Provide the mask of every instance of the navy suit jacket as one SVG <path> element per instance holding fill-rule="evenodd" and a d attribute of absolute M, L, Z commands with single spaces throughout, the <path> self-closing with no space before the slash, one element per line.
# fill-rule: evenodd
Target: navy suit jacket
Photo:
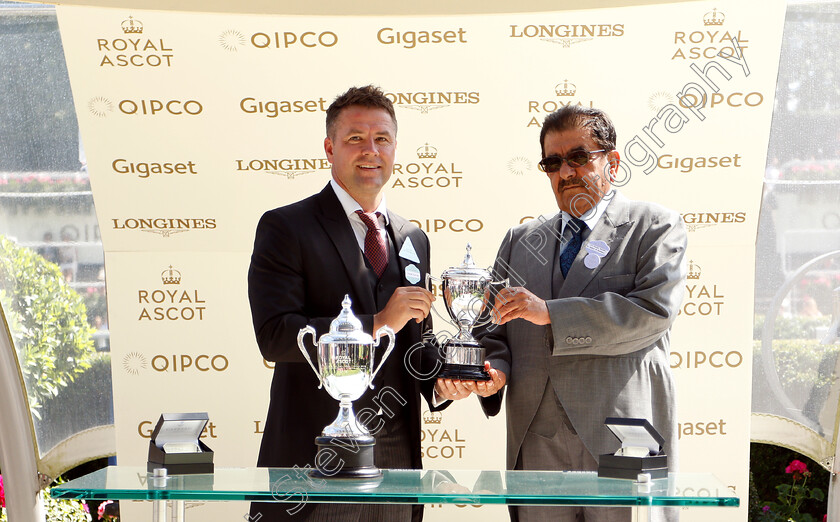
<path fill-rule="evenodd" d="M 260 467 L 315 467 L 316 446 L 313 441 L 338 413 L 338 402 L 318 386 L 319 381 L 299 350 L 297 340 L 299 330 L 309 324 L 315 328 L 319 337 L 329 331 L 330 322 L 339 314 L 345 293 L 351 298 L 353 312 L 362 322 L 364 331 L 371 334 L 374 314 L 378 312 L 365 261 L 344 211 L 332 188 L 328 184 L 320 193 L 295 203 L 266 212 L 259 221 L 248 277 L 249 298 L 256 337 L 262 356 L 275 364 L 270 403 L 258 461 Z M 413 467 L 421 469 L 421 394 L 425 395 L 430 405 L 434 378 L 418 379 L 418 375 L 432 375 L 436 350 L 422 346 L 422 333 L 431 329 L 431 317 L 420 324 L 410 320 L 398 334 L 395 349 L 374 381 L 375 386 L 354 403 L 354 412 L 364 408 L 396 410 L 396 399 L 384 394 L 376 401 L 377 396 L 389 383 L 382 381 L 388 365 L 400 365 L 402 378 L 414 392 L 403 398 L 408 401 L 410 440 Z M 389 231 L 397 253 L 409 237 L 419 259 L 418 264 L 397 255 L 403 287 L 411 284 L 405 278 L 405 266 L 415 264 L 421 275 L 429 272 L 430 255 L 428 238 L 421 230 L 403 218 L 389 211 Z M 306 346 L 314 365 L 318 364 L 311 336 L 306 336 Z M 380 343 L 375 359 L 377 366 L 386 345 Z"/>

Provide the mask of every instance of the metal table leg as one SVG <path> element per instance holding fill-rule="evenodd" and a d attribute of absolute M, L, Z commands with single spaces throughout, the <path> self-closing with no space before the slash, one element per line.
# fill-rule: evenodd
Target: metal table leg
<path fill-rule="evenodd" d="M 153 502 L 153 522 L 185 522 L 185 500 L 174 500 L 158 499 Z M 153 471 L 152 484 L 153 488 L 166 488 L 168 476 L 166 468 L 158 468 Z M 171 510 L 169 505 L 171 501 Z"/>
<path fill-rule="evenodd" d="M 648 503 L 641 504 L 637 504 L 634 510 L 633 509 L 635 522 L 651 522 L 652 511 L 650 503 L 650 497 L 647 497 Z M 652 486 L 652 480 L 650 474 L 646 473 L 640 473 L 634 485 L 638 495 L 650 494 Z"/>
<path fill-rule="evenodd" d="M 164 499 L 158 499 L 153 501 L 153 522 L 168 522 L 167 511 L 167 507 L 168 501 Z M 167 476 L 167 470 L 163 468 L 159 468 L 154 470 L 151 482 L 152 488 L 163 488 L 166 486 Z"/>
<path fill-rule="evenodd" d="M 168 522 L 167 515 L 167 500 L 154 500 L 153 503 L 153 515 L 152 522 Z"/>
<path fill-rule="evenodd" d="M 172 501 L 173 505 L 171 522 L 185 522 L 185 501 L 181 500 Z"/>
<path fill-rule="evenodd" d="M 651 522 L 652 510 L 650 506 L 644 505 L 637 505 L 634 511 L 634 518 L 633 516 L 635 522 Z"/>

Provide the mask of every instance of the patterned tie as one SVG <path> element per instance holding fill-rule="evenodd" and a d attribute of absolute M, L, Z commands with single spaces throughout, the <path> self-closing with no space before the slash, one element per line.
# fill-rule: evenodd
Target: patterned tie
<path fill-rule="evenodd" d="M 571 228 L 572 234 L 565 248 L 560 256 L 560 266 L 564 279 L 580 249 L 582 242 L 582 233 L 587 227 L 585 222 L 577 218 L 572 218 L 566 226 Z"/>
<path fill-rule="evenodd" d="M 365 237 L 364 246 L 364 254 L 377 276 L 381 277 L 388 263 L 388 247 L 385 239 L 380 231 L 378 217 L 381 213 L 365 213 L 361 210 L 356 211 L 368 229 Z"/>

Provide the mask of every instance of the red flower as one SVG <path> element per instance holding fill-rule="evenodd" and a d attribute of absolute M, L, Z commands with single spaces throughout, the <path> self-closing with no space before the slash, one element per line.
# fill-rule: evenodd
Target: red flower
<path fill-rule="evenodd" d="M 800 461 L 795 459 L 786 467 L 785 471 L 787 474 L 796 473 L 805 474 L 808 470 L 806 464 Z"/>
<path fill-rule="evenodd" d="M 793 474 L 793 480 L 795 481 L 800 480 L 803 476 L 808 477 L 811 475 L 807 468 L 806 464 L 798 460 L 794 460 L 786 467 L 785 472 L 789 474 Z"/>
<path fill-rule="evenodd" d="M 2 475 L 0 475 L 0 508 L 4 508 L 6 504 L 5 503 L 5 495 Z"/>
<path fill-rule="evenodd" d="M 100 520 L 104 519 L 105 515 L 105 510 L 108 505 L 114 503 L 111 499 L 100 504 L 97 511 L 98 516 Z"/>

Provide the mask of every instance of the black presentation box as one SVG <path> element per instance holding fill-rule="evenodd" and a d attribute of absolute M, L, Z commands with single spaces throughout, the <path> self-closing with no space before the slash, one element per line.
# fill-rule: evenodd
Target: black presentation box
<path fill-rule="evenodd" d="M 149 473 L 158 468 L 165 468 L 168 475 L 187 474 L 200 474 L 213 473 L 214 469 L 213 458 L 214 452 L 199 439 L 209 419 L 208 413 L 162 413 L 150 439 L 147 469 Z"/>
<path fill-rule="evenodd" d="M 602 454 L 599 459 L 598 476 L 603 477 L 636 480 L 639 474 L 646 473 L 650 475 L 652 479 L 666 478 L 668 474 L 667 463 L 667 456 L 663 452 L 664 439 L 658 432 L 646 419 L 609 417 L 605 420 L 605 424 L 621 443 L 621 448 L 613 454 Z"/>

